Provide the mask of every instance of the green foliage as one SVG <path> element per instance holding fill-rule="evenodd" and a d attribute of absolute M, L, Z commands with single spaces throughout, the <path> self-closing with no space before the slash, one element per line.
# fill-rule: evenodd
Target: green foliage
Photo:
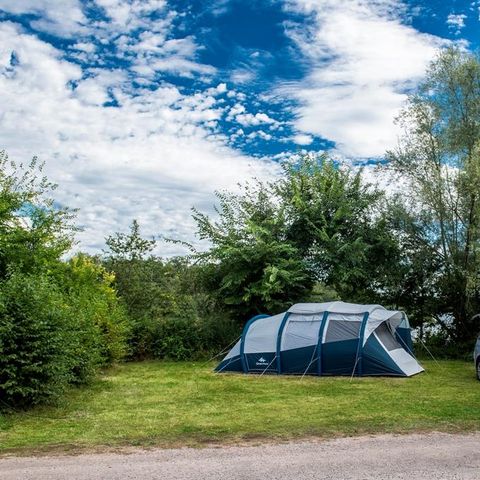
<path fill-rule="evenodd" d="M 75 230 L 72 221 L 75 213 L 67 208 L 58 208 L 54 205 L 54 201 L 49 195 L 56 189 L 56 185 L 50 182 L 43 174 L 43 165 L 34 157 L 29 165 L 17 164 L 9 159 L 5 152 L 0 151 L 0 278 L 6 278 L 10 267 L 20 269 L 25 272 L 47 271 L 51 263 L 57 261 L 72 245 L 72 234 Z"/>
<path fill-rule="evenodd" d="M 212 296 L 207 293 L 205 286 L 210 280 L 210 272 L 189 262 L 186 258 L 163 260 L 150 254 L 155 245 L 155 241 L 142 239 L 138 223 L 133 221 L 130 234 L 117 233 L 107 239 L 106 243 L 109 249 L 103 259 L 103 263 L 106 269 L 114 273 L 115 279 L 115 286 L 125 305 L 132 324 L 132 329 L 129 342 L 131 357 L 136 359 L 153 358 L 188 359 L 211 355 L 219 351 L 239 335 L 238 327 L 222 310 Z"/>
<path fill-rule="evenodd" d="M 113 287 L 114 276 L 88 256 L 80 254 L 59 266 L 61 268 L 60 287 L 67 298 L 75 323 L 82 326 L 85 331 L 90 327 L 94 332 L 89 342 L 85 341 L 81 342 L 82 353 L 88 356 L 93 351 L 97 350 L 102 365 L 108 365 L 124 358 L 127 354 L 127 340 L 130 335 L 131 325 L 125 310 L 118 300 L 116 292 Z M 85 376 L 80 375 L 80 381 Z"/>
<path fill-rule="evenodd" d="M 252 186 L 246 186 L 240 195 L 217 193 L 219 203 L 216 221 L 195 209 L 193 215 L 200 239 L 209 240 L 212 246 L 208 252 L 195 254 L 196 258 L 208 265 L 213 279 L 210 290 L 217 292 L 217 297 L 237 315 L 279 311 L 294 302 L 307 299 L 313 294 L 312 289 L 316 283 L 329 288 L 334 298 L 340 296 L 345 300 L 357 300 L 385 296 L 387 288 L 378 288 L 391 280 L 390 273 L 399 254 L 395 238 L 390 234 L 384 212 L 381 192 L 361 180 L 361 172 L 354 173 L 348 169 L 337 165 L 325 155 L 319 157 L 304 156 L 297 162 L 284 165 L 283 175 L 274 183 L 266 184 L 259 182 Z"/>
<path fill-rule="evenodd" d="M 101 267 L 85 256 L 78 256 L 65 263 L 61 258 L 71 246 L 74 229 L 72 222 L 74 214 L 67 209 L 57 207 L 49 195 L 55 187 L 44 177 L 39 177 L 43 168 L 34 160 L 26 167 L 9 162 L 5 154 L 0 154 L 0 397 L 3 403 L 0 407 L 27 407 L 44 401 L 57 399 L 70 384 L 84 383 L 90 380 L 99 368 L 123 357 L 125 353 L 129 326 L 124 312 L 111 285 L 114 278 Z"/>
<path fill-rule="evenodd" d="M 47 399 L 58 397 L 73 379 L 73 370 L 75 361 L 72 354 L 76 347 L 69 342 L 71 333 L 70 317 L 67 313 L 61 293 L 52 286 L 48 278 L 14 273 L 0 285 L 0 397 L 9 404 L 20 407 L 37 403 Z"/>
<path fill-rule="evenodd" d="M 58 271 L 54 275 L 13 273 L 0 284 L 0 396 L 7 404 L 17 407 L 24 407 L 47 400 L 55 400 L 69 384 L 89 382 L 99 368 L 122 358 L 125 354 L 129 326 L 123 310 L 116 299 L 115 292 L 110 285 L 111 279 L 103 269 L 86 258 L 81 256 L 72 259 L 68 263 L 57 265 Z"/>
<path fill-rule="evenodd" d="M 396 239 L 391 233 L 385 216 L 383 193 L 371 184 L 362 181 L 362 170 L 353 171 L 349 168 L 338 165 L 325 154 L 318 158 L 313 156 L 305 156 L 297 163 L 284 164 L 284 176 L 274 185 L 274 190 L 285 210 L 287 223 L 287 238 L 301 253 L 302 257 L 308 261 L 316 280 L 331 288 L 344 300 L 359 301 L 370 301 L 387 296 L 385 291 L 390 284 L 392 268 L 398 257 L 398 248 Z"/>
<path fill-rule="evenodd" d="M 282 309 L 290 302 L 308 292 L 312 283 L 312 277 L 307 264 L 301 257 L 297 248 L 287 240 L 286 220 L 283 206 L 277 204 L 272 188 L 259 183 L 254 187 L 245 188 L 243 196 L 224 193 L 216 193 L 220 204 L 218 211 L 220 218 L 216 223 L 205 215 L 194 209 L 194 219 L 197 223 L 200 239 L 208 239 L 213 245 L 207 253 L 196 255 L 205 264 L 210 263 L 209 272 L 212 276 L 212 286 L 220 300 L 238 315 L 250 315 Z"/>
<path fill-rule="evenodd" d="M 118 232 L 110 236 L 106 240 L 106 244 L 109 249 L 109 256 L 114 259 L 135 260 L 141 260 L 154 249 L 156 243 L 154 238 L 150 240 L 142 238 L 140 234 L 140 228 L 136 218 L 132 222 L 130 234 L 126 234 Z"/>

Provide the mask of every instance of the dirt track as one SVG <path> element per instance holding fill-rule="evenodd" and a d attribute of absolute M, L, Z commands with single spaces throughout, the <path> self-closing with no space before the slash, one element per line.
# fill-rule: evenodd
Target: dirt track
<path fill-rule="evenodd" d="M 108 453 L 69 456 L 4 458 L 0 460 L 0 480 L 39 480 L 76 479 L 89 480 L 136 479 L 149 480 L 153 479 L 172 480 L 180 479 L 237 480 L 259 479 L 264 480 L 305 480 L 309 479 L 362 480 L 378 479 L 385 480 L 419 479 L 424 480 L 480 480 L 480 434 L 451 435 L 434 433 L 403 436 L 383 436 L 350 438 L 325 441 L 294 442 L 286 444 L 220 448 L 156 450 L 134 450 L 124 454 Z"/>

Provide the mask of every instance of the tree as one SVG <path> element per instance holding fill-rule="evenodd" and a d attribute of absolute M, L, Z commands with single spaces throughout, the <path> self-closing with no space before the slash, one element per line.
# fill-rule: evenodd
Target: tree
<path fill-rule="evenodd" d="M 220 297 L 239 314 L 277 311 L 297 301 L 309 298 L 316 282 L 333 289 L 332 296 L 340 295 L 345 301 L 385 296 L 384 283 L 392 279 L 387 273 L 393 269 L 393 262 L 398 256 L 398 248 L 394 237 L 389 234 L 386 222 L 382 215 L 382 193 L 362 181 L 361 172 L 354 173 L 324 156 L 304 156 L 294 163 L 288 163 L 283 166 L 283 174 L 276 182 L 266 183 L 259 182 L 245 186 L 240 194 L 216 193 L 220 205 L 216 208 L 218 219 L 214 220 L 194 209 L 193 217 L 197 225 L 199 237 L 208 240 L 212 246 L 207 252 L 195 254 L 199 260 L 211 263 Z"/>
<path fill-rule="evenodd" d="M 114 274 L 116 288 L 126 307 L 133 326 L 130 340 L 131 354 L 135 359 L 148 357 L 182 359 L 192 358 L 216 352 L 238 335 L 237 327 L 217 304 L 205 287 L 211 280 L 209 273 L 198 265 L 191 265 L 188 258 L 163 259 L 151 254 L 156 240 L 147 240 L 142 237 L 138 223 L 134 220 L 129 234 L 116 233 L 105 240 L 110 249 L 102 259 L 103 265 Z"/>
<path fill-rule="evenodd" d="M 0 153 L 0 387 L 1 409 L 9 405 L 18 408 L 57 398 L 69 385 L 88 381 L 99 368 L 121 358 L 125 352 L 128 326 L 124 312 L 111 285 L 113 278 L 86 256 L 77 256 L 65 262 L 62 258 L 73 244 L 73 234 L 76 229 L 73 223 L 74 212 L 57 204 L 50 196 L 55 187 L 42 173 L 43 166 L 35 159 L 27 166 L 8 161 L 6 154 Z"/>
<path fill-rule="evenodd" d="M 301 252 L 301 256 L 309 263 L 317 281 L 334 288 L 341 298 L 353 301 L 372 301 L 381 297 L 389 301 L 386 291 L 392 280 L 393 265 L 398 259 L 398 247 L 395 237 L 390 233 L 384 210 L 384 194 L 373 185 L 362 180 L 362 171 L 349 168 L 336 164 L 325 154 L 319 157 L 305 156 L 297 163 L 288 163 L 284 165 L 284 174 L 275 185 L 275 192 L 284 206 L 288 227 L 287 238 Z"/>
<path fill-rule="evenodd" d="M 117 232 L 106 238 L 106 244 L 110 251 L 105 253 L 111 258 L 125 260 L 139 260 L 144 259 L 146 255 L 152 252 L 156 244 L 156 240 L 154 238 L 150 239 L 144 239 L 140 234 L 140 228 L 137 220 L 134 219 L 131 225 L 129 234 Z"/>
<path fill-rule="evenodd" d="M 72 247 L 73 233 L 77 230 L 72 223 L 76 212 L 65 207 L 59 207 L 51 197 L 52 192 L 56 189 L 57 185 L 49 181 L 43 174 L 43 164 L 39 163 L 35 156 L 27 166 L 10 161 L 6 153 L 1 150 L 0 155 L 0 279 L 5 278 L 8 274 L 9 269 L 19 269 L 24 273 L 43 270 L 56 261 Z"/>
<path fill-rule="evenodd" d="M 210 265 L 209 273 L 213 276 L 212 288 L 218 292 L 218 296 L 237 316 L 252 315 L 268 311 L 280 310 L 294 300 L 300 298 L 309 292 L 313 284 L 313 277 L 306 261 L 302 257 L 300 252 L 288 239 L 284 205 L 278 204 L 272 185 L 259 183 L 245 186 L 241 195 L 216 192 L 219 205 L 216 209 L 220 219 L 214 221 L 194 208 L 193 217 L 197 225 L 199 238 L 209 240 L 212 246 L 206 253 L 195 253 L 197 259 Z"/>
<path fill-rule="evenodd" d="M 410 97 L 398 121 L 404 132 L 396 149 L 387 153 L 387 167 L 404 180 L 408 194 L 404 200 L 405 207 L 412 219 L 409 226 L 416 226 L 403 231 L 404 238 L 421 246 L 424 262 L 437 267 L 428 280 L 434 287 L 435 302 L 430 313 L 438 318 L 441 313 L 451 313 L 454 318 L 453 326 L 450 330 L 457 342 L 465 342 L 471 339 L 475 333 L 471 321 L 472 314 L 478 313 L 480 306 L 479 258 L 480 236 L 480 63 L 478 56 L 452 48 L 441 52 L 427 72 L 426 79 Z"/>

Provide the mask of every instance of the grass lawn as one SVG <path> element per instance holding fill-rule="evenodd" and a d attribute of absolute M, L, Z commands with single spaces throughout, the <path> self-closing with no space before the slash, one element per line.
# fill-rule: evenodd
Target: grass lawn
<path fill-rule="evenodd" d="M 457 361 L 423 362 L 427 372 L 411 378 L 357 378 L 262 376 L 212 373 L 213 364 L 205 366 L 191 362 L 177 363 L 152 361 L 123 364 L 108 371 L 90 387 L 72 390 L 59 406 L 37 408 L 29 412 L 0 417 L 0 453 L 46 451 L 123 445 L 160 446 L 197 445 L 206 442 L 240 441 L 255 439 L 279 440 L 305 436 L 330 437 L 382 432 L 399 432 L 437 430 L 446 431 L 465 431 L 480 430 L 480 383 L 475 380 L 473 364 Z"/>

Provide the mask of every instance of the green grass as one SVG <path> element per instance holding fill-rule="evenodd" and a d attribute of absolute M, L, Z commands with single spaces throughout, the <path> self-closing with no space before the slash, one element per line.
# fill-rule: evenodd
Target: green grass
<path fill-rule="evenodd" d="M 41 407 L 27 412 L 0 417 L 0 452 L 30 452 L 127 445 L 160 446 L 196 445 L 206 442 L 227 442 L 257 439 L 279 440 L 310 436 L 329 437 L 384 432 L 439 431 L 465 431 L 480 430 L 480 383 L 475 381 L 473 364 L 458 361 L 424 362 L 427 372 L 411 378 L 356 378 L 264 376 L 223 374 L 212 374 L 211 367 L 193 363 L 152 362 L 123 364 L 107 372 L 91 387 L 72 390 L 63 402 L 55 407 Z"/>

